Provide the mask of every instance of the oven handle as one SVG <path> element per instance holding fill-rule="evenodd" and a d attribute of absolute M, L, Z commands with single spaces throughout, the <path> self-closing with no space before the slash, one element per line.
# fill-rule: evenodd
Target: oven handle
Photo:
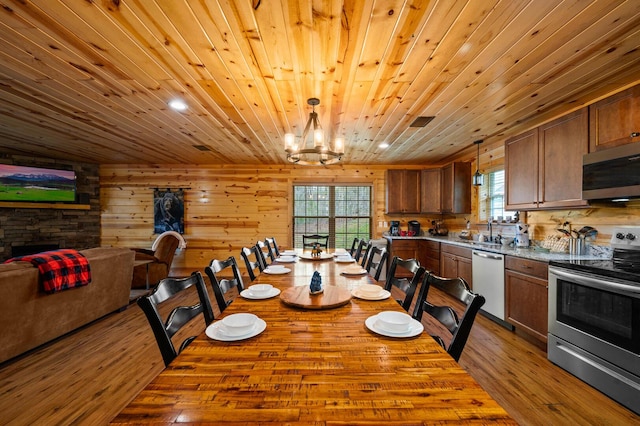
<path fill-rule="evenodd" d="M 550 268 L 549 273 L 565 280 L 569 282 L 603 290 L 612 291 L 638 298 L 640 294 L 640 286 L 629 285 L 604 279 L 599 277 L 597 278 L 593 278 L 559 270 L 554 268 Z"/>

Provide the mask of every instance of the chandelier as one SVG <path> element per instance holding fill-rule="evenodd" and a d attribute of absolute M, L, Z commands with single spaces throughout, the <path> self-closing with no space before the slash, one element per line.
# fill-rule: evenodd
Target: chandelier
<path fill-rule="evenodd" d="M 327 165 L 334 164 L 340 161 L 341 157 L 344 153 L 344 142 L 342 138 L 335 138 L 332 149 L 324 143 L 324 133 L 319 123 L 317 114 L 314 107 L 321 102 L 316 98 L 308 98 L 307 103 L 313 107 L 299 142 L 297 144 L 295 134 L 289 133 L 284 134 L 284 148 L 289 162 L 302 165 Z M 312 137 L 307 144 L 307 138 L 309 135 L 311 129 Z"/>

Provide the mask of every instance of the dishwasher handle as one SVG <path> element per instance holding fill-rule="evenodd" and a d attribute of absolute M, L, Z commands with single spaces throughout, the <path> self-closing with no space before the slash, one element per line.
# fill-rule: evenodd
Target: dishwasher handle
<path fill-rule="evenodd" d="M 474 251 L 471 253 L 475 256 L 493 260 L 502 260 L 503 258 L 503 256 L 501 255 L 497 255 L 491 254 L 484 252 Z"/>

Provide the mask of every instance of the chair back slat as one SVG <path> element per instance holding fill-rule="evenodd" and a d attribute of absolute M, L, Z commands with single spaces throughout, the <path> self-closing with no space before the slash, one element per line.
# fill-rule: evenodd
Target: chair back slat
<path fill-rule="evenodd" d="M 239 268 L 236 261 L 235 257 L 231 256 L 224 260 L 213 259 L 210 263 L 210 265 L 205 268 L 205 272 L 210 280 L 220 313 L 234 300 L 226 296 L 236 287 L 238 294 L 244 290 L 244 285 Z M 226 272 L 228 274 L 223 277 Z M 228 272 L 232 274 L 232 276 Z"/>
<path fill-rule="evenodd" d="M 394 255 L 385 284 L 385 290 L 391 291 L 394 286 L 405 294 L 405 298 L 402 300 L 397 299 L 397 302 L 402 306 L 405 311 L 409 311 L 418 285 L 425 270 L 416 259 L 402 259 Z M 401 276 L 408 275 L 408 277 Z"/>

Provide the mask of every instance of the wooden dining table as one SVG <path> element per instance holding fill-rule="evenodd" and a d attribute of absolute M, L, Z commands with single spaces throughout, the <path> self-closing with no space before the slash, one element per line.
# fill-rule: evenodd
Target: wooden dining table
<path fill-rule="evenodd" d="M 338 263 L 334 259 L 312 260 L 298 258 L 297 262 L 282 264 L 291 271 L 284 274 L 260 274 L 254 282 L 270 284 L 280 290 L 280 294 L 271 298 L 258 300 L 238 296 L 211 326 L 226 316 L 239 313 L 254 313 L 267 324 L 264 330 L 256 336 L 235 341 L 221 341 L 210 338 L 204 331 L 158 376 L 150 383 L 113 419 L 112 424 L 167 424 L 171 423 L 210 424 L 364 425 L 391 424 L 411 425 L 453 423 L 516 424 L 501 406 L 424 331 L 413 337 L 389 337 L 373 331 L 365 324 L 366 319 L 384 311 L 403 311 L 398 303 L 390 297 L 382 300 L 367 300 L 353 297 L 349 294 L 363 284 L 376 284 L 368 274 L 345 276 L 348 263 Z M 306 297 L 317 305 L 315 297 L 336 296 L 344 297 L 347 291 L 347 300 L 320 306 L 303 307 L 298 303 Z M 308 286 L 315 271 L 319 271 L 325 292 L 314 296 L 308 295 Z M 303 298 L 292 304 L 292 292 Z"/>

